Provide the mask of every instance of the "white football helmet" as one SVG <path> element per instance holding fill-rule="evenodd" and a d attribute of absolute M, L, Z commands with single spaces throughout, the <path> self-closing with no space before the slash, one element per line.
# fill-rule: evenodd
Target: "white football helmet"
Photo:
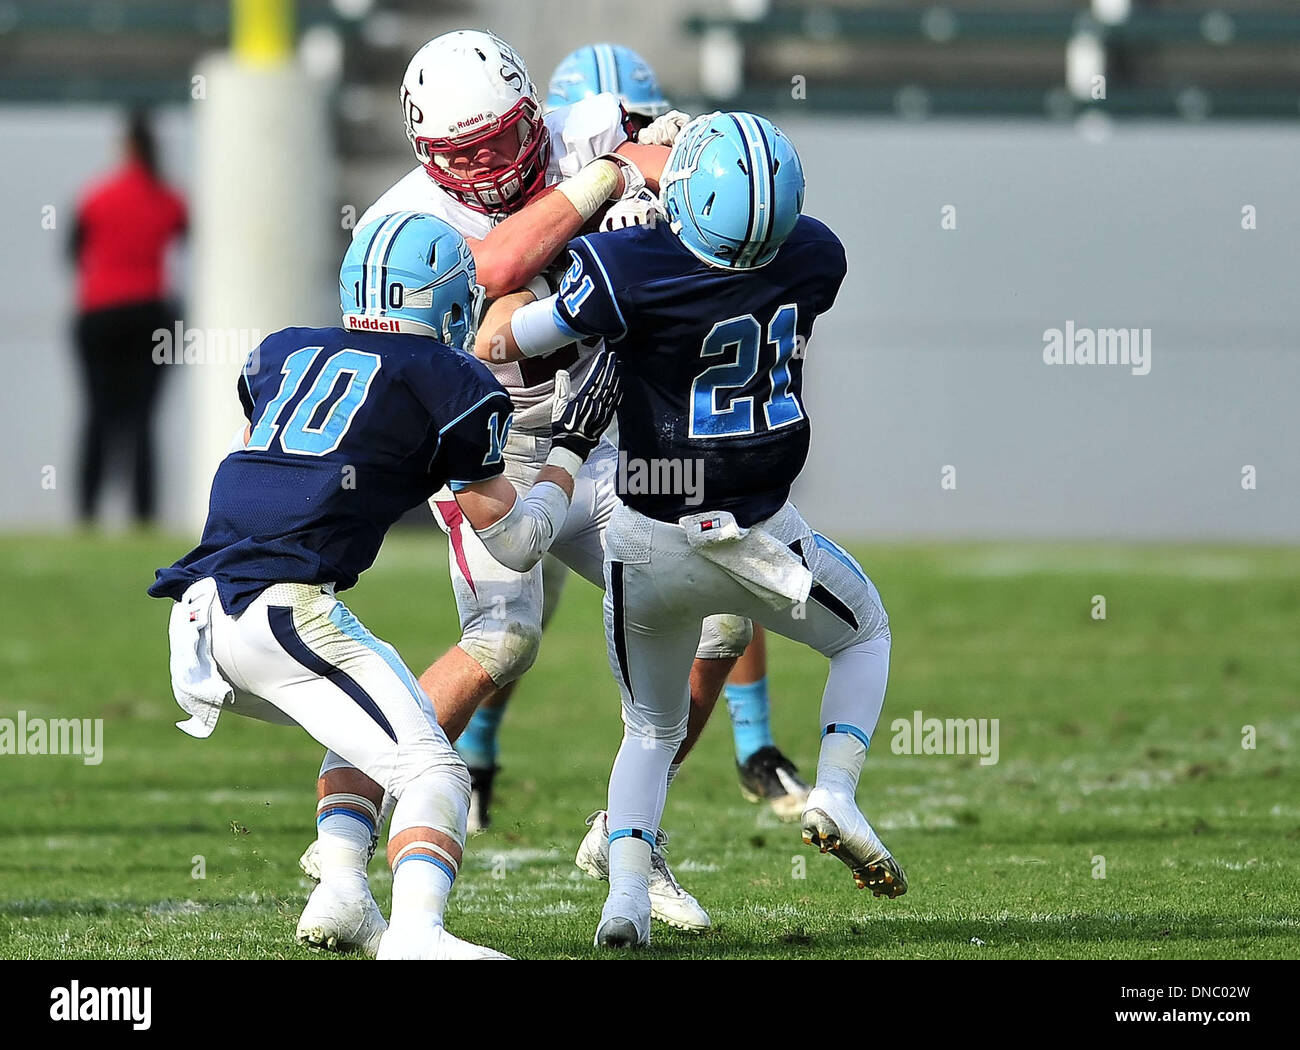
<path fill-rule="evenodd" d="M 488 32 L 460 30 L 448 33 L 427 42 L 413 57 L 404 76 L 401 94 L 406 130 L 417 157 L 434 182 L 467 207 L 488 214 L 516 210 L 543 186 L 550 155 L 550 138 L 542 119 L 542 104 L 522 60 L 508 44 Z M 512 162 L 488 172 L 475 174 L 453 171 L 449 156 L 480 145 L 510 129 L 517 133 L 519 146 Z"/>

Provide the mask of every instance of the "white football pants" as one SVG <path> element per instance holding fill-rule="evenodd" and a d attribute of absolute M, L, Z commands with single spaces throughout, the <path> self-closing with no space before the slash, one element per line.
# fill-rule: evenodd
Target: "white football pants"
<path fill-rule="evenodd" d="M 326 747 L 400 799 L 407 786 L 419 780 L 423 794 L 430 782 L 437 784 L 438 827 L 463 843 L 469 792 L 468 772 L 437 723 L 432 704 L 393 647 L 372 635 L 334 595 L 333 586 L 284 583 L 268 587 L 240 616 L 229 616 L 215 600 L 210 613 L 211 652 L 218 669 L 236 692 L 232 711 L 266 721 L 299 725 Z M 175 616 L 184 611 L 183 601 L 172 611 Z"/>
<path fill-rule="evenodd" d="M 806 603 L 775 609 L 689 545 L 682 526 L 656 521 L 621 504 L 613 514 L 607 532 L 605 623 L 610 666 L 622 695 L 624 738 L 611 774 L 608 809 L 611 839 L 628 834 L 653 842 L 663 810 L 669 765 L 685 735 L 689 708 L 689 675 L 702 617 L 719 612 L 748 618 L 783 636 L 800 641 L 831 659 L 820 711 L 822 733 L 848 733 L 867 747 L 883 706 L 888 670 L 890 639 L 888 621 L 878 591 L 853 558 L 808 525 L 789 502 L 776 515 L 757 525 L 799 556 L 813 575 L 812 593 Z"/>

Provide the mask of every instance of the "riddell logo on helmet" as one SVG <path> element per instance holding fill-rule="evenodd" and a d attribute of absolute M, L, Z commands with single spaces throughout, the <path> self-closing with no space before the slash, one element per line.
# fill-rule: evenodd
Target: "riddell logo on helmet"
<path fill-rule="evenodd" d="M 474 116 L 457 121 L 455 125 L 449 128 L 449 130 L 459 130 L 474 126 L 490 118 L 491 114 L 481 112 Z"/>
<path fill-rule="evenodd" d="M 401 332 L 400 320 L 396 319 L 390 319 L 371 316 L 352 314 L 348 314 L 343 318 L 347 328 L 370 331 L 389 332 Z"/>

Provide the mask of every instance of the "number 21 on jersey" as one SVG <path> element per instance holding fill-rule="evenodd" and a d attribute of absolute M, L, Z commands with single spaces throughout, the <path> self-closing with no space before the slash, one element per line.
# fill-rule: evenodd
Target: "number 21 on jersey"
<path fill-rule="evenodd" d="M 700 355 L 703 360 L 723 355 L 735 348 L 735 361 L 713 364 L 696 377 L 691 388 L 689 438 L 702 438 L 752 435 L 758 430 L 772 431 L 806 418 L 800 396 L 801 376 L 792 370 L 791 360 L 799 340 L 797 333 L 798 308 L 794 303 L 778 308 L 767 328 L 765 341 L 775 347 L 775 358 L 767 373 L 768 396 L 762 405 L 762 426 L 756 425 L 755 396 L 762 391 L 763 383 L 755 388 L 754 381 L 759 374 L 763 329 L 752 313 L 716 323 L 701 346 Z M 745 389 L 751 392 L 743 396 L 734 396 Z"/>

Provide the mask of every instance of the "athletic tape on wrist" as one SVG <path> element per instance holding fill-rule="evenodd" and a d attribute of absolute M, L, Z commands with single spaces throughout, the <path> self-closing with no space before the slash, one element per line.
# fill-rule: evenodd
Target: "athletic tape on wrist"
<path fill-rule="evenodd" d="M 557 184 L 557 190 L 566 197 L 585 222 L 590 219 L 617 189 L 619 178 L 618 166 L 612 161 L 601 158 L 585 166 L 575 175 Z"/>
<path fill-rule="evenodd" d="M 546 460 L 546 465 L 559 467 L 576 479 L 577 474 L 585 462 L 583 458 L 571 450 L 562 446 L 553 445 Z"/>

